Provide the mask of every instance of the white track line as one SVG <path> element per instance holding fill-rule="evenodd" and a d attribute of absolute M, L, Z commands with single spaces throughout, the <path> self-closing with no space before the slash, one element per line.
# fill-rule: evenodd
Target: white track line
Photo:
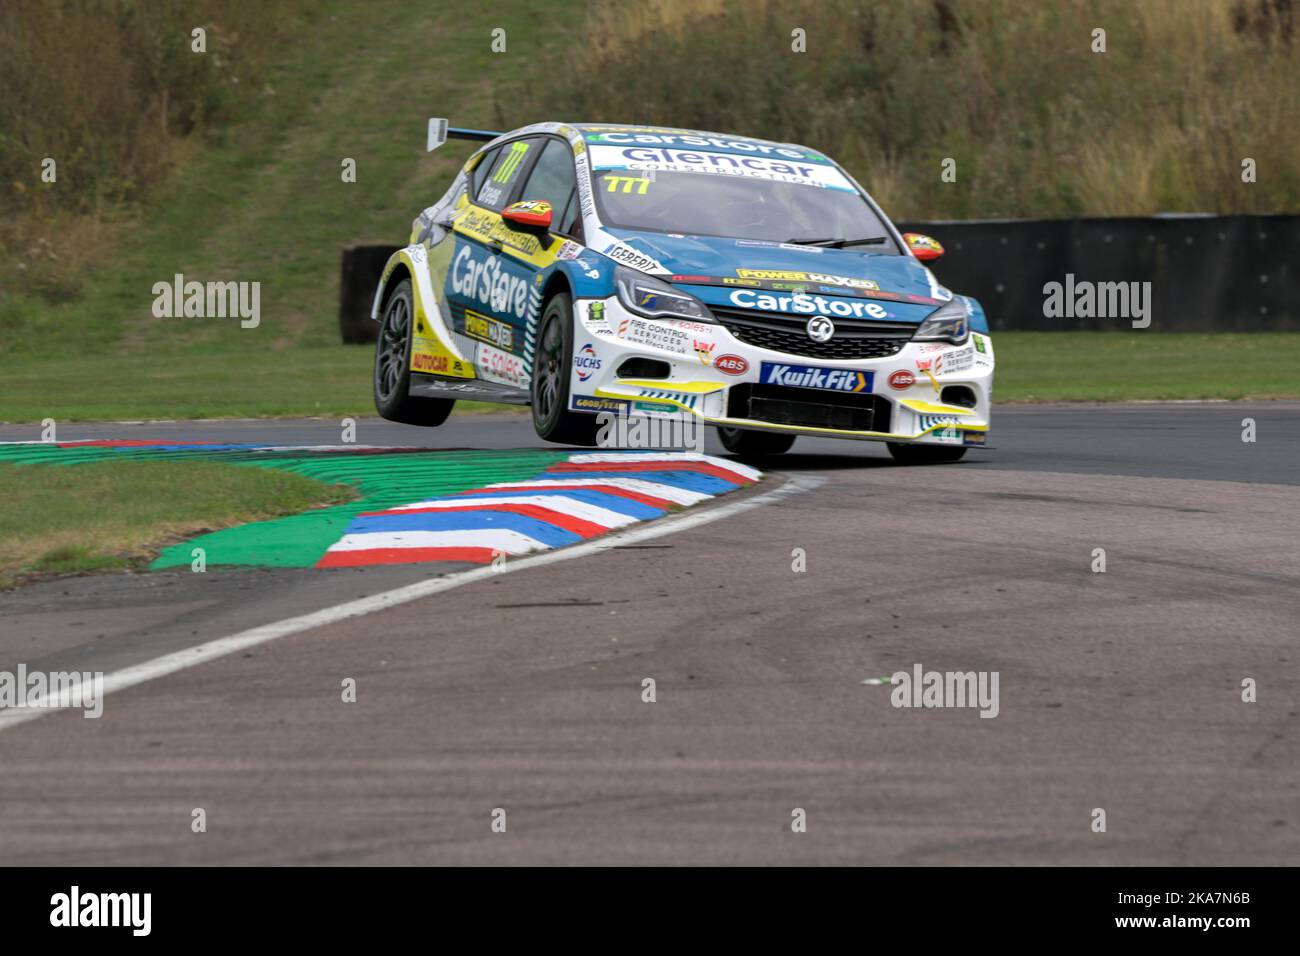
<path fill-rule="evenodd" d="M 535 506 L 597 524 L 607 529 L 619 528 L 638 523 L 637 518 L 563 495 L 528 495 L 492 497 L 479 497 L 461 494 L 453 498 L 435 499 L 398 506 L 384 511 L 366 513 L 363 517 L 387 517 L 400 516 L 412 513 L 451 511 L 489 507 L 497 505 L 522 504 Z"/>
<path fill-rule="evenodd" d="M 502 552 L 507 555 L 521 555 L 529 552 L 549 549 L 549 545 L 526 534 L 508 529 L 492 528 L 481 528 L 450 531 L 425 531 L 419 530 L 354 532 L 345 534 L 327 550 L 329 554 L 363 550 L 453 547 L 469 547 L 486 548 Z M 481 512 L 480 519 L 490 523 L 499 512 Z"/>
<path fill-rule="evenodd" d="M 594 554 L 617 547 L 689 529 L 753 509 L 821 486 L 827 479 L 816 475 L 795 475 L 775 490 L 704 509 L 654 520 L 631 530 L 614 532 L 583 543 L 529 557 L 510 560 L 498 568 L 485 566 L 434 578 L 281 621 L 267 624 L 155 658 L 105 675 L 101 697 L 283 637 L 394 607 L 486 578 Z M 0 710 L 0 732 L 49 714 L 61 712 L 57 708 L 40 706 Z M 70 691 L 61 694 L 60 707 L 71 706 Z"/>
<path fill-rule="evenodd" d="M 474 493 L 511 490 L 538 490 L 566 486 L 584 487 L 602 485 L 620 488 L 681 505 L 692 505 L 719 497 L 713 494 L 699 492 L 651 480 L 628 478 L 583 478 L 580 473 L 576 473 L 574 478 L 558 477 L 517 482 L 494 483 L 486 485 L 481 489 L 476 489 Z"/>

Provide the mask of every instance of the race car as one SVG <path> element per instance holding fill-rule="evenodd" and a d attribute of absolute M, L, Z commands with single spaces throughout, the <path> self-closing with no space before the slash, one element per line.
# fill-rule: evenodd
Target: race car
<path fill-rule="evenodd" d="M 601 124 L 539 123 L 504 133 L 450 127 L 440 119 L 430 121 L 430 149 L 452 138 L 481 142 L 441 199 L 414 219 L 408 244 L 386 262 L 370 314 L 380 325 L 374 369 L 375 407 L 387 420 L 424 425 L 442 424 L 458 398 L 531 405 L 535 430 L 541 438 L 566 444 L 594 445 L 600 413 L 652 418 L 686 416 L 715 427 L 726 450 L 745 456 L 780 454 L 801 434 L 886 442 L 893 457 L 903 463 L 951 462 L 987 442 L 995 353 L 980 303 L 945 289 L 925 264 L 944 252 L 936 239 L 898 230 L 864 189 L 837 162 L 806 146 L 694 130 Z"/>

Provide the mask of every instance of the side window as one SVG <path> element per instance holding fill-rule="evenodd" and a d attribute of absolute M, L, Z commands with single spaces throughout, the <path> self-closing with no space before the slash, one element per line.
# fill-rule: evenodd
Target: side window
<path fill-rule="evenodd" d="M 527 161 L 539 146 L 537 139 L 515 141 L 501 146 L 489 173 L 476 192 L 475 202 L 479 205 L 497 211 L 503 208 L 523 170 L 527 168 Z"/>
<path fill-rule="evenodd" d="M 475 198 L 481 188 L 497 158 L 500 148 L 499 147 L 487 153 L 471 173 L 469 189 L 470 198 Z"/>
<path fill-rule="evenodd" d="M 553 225 L 556 231 L 572 235 L 577 206 L 576 195 L 576 181 L 572 151 L 567 143 L 558 139 L 548 139 L 533 169 L 528 181 L 520 194 L 521 199 L 549 201 L 553 211 Z"/>

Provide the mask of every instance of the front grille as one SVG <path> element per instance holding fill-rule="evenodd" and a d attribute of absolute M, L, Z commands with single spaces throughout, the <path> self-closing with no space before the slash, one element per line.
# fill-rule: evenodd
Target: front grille
<path fill-rule="evenodd" d="M 913 324 L 841 319 L 832 318 L 836 331 L 830 341 L 820 343 L 810 340 L 806 331 L 807 319 L 784 314 L 727 309 L 711 306 L 712 311 L 720 323 L 737 339 L 751 345 L 792 355 L 822 359 L 841 360 L 888 358 L 898 353 L 911 338 L 917 327 Z"/>
<path fill-rule="evenodd" d="M 728 392 L 727 417 L 804 427 L 821 427 L 860 431 L 889 431 L 891 403 L 877 395 L 853 393 L 839 393 L 827 390 L 747 383 L 734 386 Z"/>

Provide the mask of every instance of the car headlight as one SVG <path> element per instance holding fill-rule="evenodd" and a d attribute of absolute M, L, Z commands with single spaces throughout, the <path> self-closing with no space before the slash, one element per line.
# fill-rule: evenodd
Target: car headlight
<path fill-rule="evenodd" d="M 624 307 L 635 314 L 651 318 L 673 317 L 705 322 L 715 322 L 714 317 L 706 305 L 694 296 L 677 289 L 665 282 L 624 266 L 616 266 L 615 281 L 618 298 Z"/>
<path fill-rule="evenodd" d="M 913 341 L 944 341 L 959 345 L 967 341 L 969 334 L 968 310 L 962 300 L 955 298 L 924 319 L 913 337 Z"/>

